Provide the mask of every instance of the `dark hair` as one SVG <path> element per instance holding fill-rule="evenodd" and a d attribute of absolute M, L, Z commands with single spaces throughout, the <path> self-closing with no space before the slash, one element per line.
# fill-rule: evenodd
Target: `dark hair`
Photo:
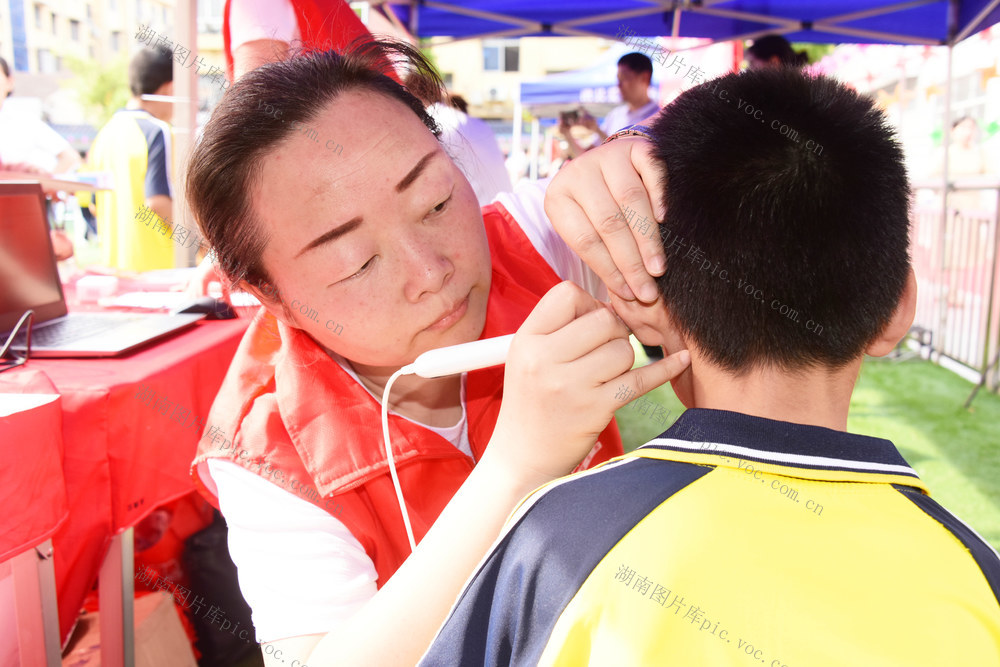
<path fill-rule="evenodd" d="M 280 299 L 261 261 L 261 255 L 269 240 L 252 205 L 251 195 L 259 178 L 262 160 L 295 132 L 293 125 L 315 120 L 332 100 L 349 91 L 366 90 L 403 102 L 435 136 L 441 131 L 425 110 L 423 103 L 392 78 L 394 65 L 415 71 L 442 86 L 428 61 L 413 47 L 398 41 L 362 39 L 353 43 L 341 55 L 333 51 L 315 53 L 266 64 L 246 74 L 223 95 L 192 154 L 187 171 L 187 194 L 189 203 L 203 235 L 213 247 L 220 268 L 233 286 L 243 281 L 270 297 Z M 272 114 L 262 110 L 261 105 L 274 105 L 280 112 Z"/>
<path fill-rule="evenodd" d="M 768 61 L 776 55 L 783 66 L 801 67 L 809 63 L 808 56 L 805 52 L 795 52 L 787 39 L 780 35 L 770 34 L 758 39 L 746 50 L 757 59 L 763 61 Z"/>
<path fill-rule="evenodd" d="M 132 95 L 137 97 L 143 95 L 155 93 L 162 85 L 173 80 L 173 53 L 163 46 L 154 48 L 146 47 L 139 51 L 132 59 L 129 66 L 129 85 Z"/>
<path fill-rule="evenodd" d="M 886 326 L 897 306 L 908 277 L 909 191 L 902 150 L 884 116 L 871 100 L 827 77 L 809 77 L 791 68 L 763 68 L 724 76 L 685 91 L 661 112 L 652 126 L 655 156 L 664 167 L 666 218 L 659 231 L 668 251 L 666 272 L 657 280 L 665 305 L 677 327 L 722 368 L 737 373 L 768 365 L 789 369 L 821 365 L 838 368 L 858 357 Z M 725 100 L 738 100 L 764 114 L 760 121 Z M 826 150 L 807 150 L 807 138 Z"/>
<path fill-rule="evenodd" d="M 438 77 L 430 78 L 423 75 L 419 70 L 408 72 L 405 77 L 403 83 L 407 91 L 423 102 L 425 106 L 429 106 L 433 104 L 442 102 L 445 97 L 445 92 L 440 85 Z"/>
<path fill-rule="evenodd" d="M 11 74 L 10 68 L 7 62 L 4 58 L 0 57 L 0 70 L 2 70 L 4 76 L 10 78 Z M 7 92 L 6 97 L 10 97 L 13 93 L 13 90 Z"/>
<path fill-rule="evenodd" d="M 464 113 L 468 114 L 468 104 L 464 97 L 460 95 L 456 94 L 451 94 L 450 97 L 451 105 L 455 108 Z"/>
<path fill-rule="evenodd" d="M 618 61 L 619 66 L 623 65 L 635 73 L 649 73 L 651 78 L 653 70 L 651 58 L 640 52 L 632 52 L 622 56 Z"/>

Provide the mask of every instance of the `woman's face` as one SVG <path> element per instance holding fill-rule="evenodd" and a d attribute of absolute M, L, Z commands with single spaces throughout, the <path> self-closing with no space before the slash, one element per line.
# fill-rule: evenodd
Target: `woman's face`
<path fill-rule="evenodd" d="M 361 366 L 382 369 L 402 366 L 426 350 L 477 339 L 483 330 L 492 265 L 480 210 L 471 186 L 431 133 L 408 107 L 381 94 L 356 90 L 342 95 L 329 104 L 317 120 L 296 128 L 295 133 L 264 158 L 258 186 L 253 193 L 253 205 L 269 236 L 262 262 L 283 297 L 285 311 L 279 305 L 268 309 L 280 319 L 311 334 L 321 344 Z"/>

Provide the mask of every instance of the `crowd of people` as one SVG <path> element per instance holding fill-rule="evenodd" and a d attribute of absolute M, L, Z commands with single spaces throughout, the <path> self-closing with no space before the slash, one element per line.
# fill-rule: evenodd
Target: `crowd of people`
<path fill-rule="evenodd" d="M 318 1 L 226 2 L 224 36 L 231 85 L 209 119 L 184 171 L 190 209 L 214 253 L 203 260 L 194 290 L 215 279 L 260 301 L 206 421 L 233 439 L 226 449 L 203 437 L 190 471 L 195 484 L 228 522 L 228 544 L 268 667 L 295 659 L 301 664 L 734 664 L 747 656 L 772 664 L 997 664 L 1000 660 L 1000 558 L 986 542 L 934 500 L 892 441 L 846 432 L 848 407 L 863 357 L 890 353 L 913 321 L 916 285 L 908 254 L 909 187 L 900 144 L 873 102 L 829 78 L 807 76 L 784 39 L 761 38 L 749 50 L 749 69 L 714 82 L 760 108 L 776 108 L 827 149 L 817 156 L 715 99 L 709 83 L 692 87 L 662 110 L 649 96 L 650 58 L 631 52 L 617 63 L 623 103 L 600 122 L 584 114 L 575 121 L 596 135 L 588 146 L 573 138 L 569 118 L 560 125 L 571 158 L 551 180 L 513 188 L 490 130 L 452 104 L 437 73 L 420 51 L 402 42 L 368 39 L 345 2 L 320 18 Z M 98 235 L 109 235 L 103 260 L 131 271 L 162 267 L 174 251 L 170 239 L 140 232 L 129 218 L 144 204 L 167 222 L 173 215 L 169 171 L 170 65 L 167 53 L 147 48 L 131 61 L 129 104 L 103 127 L 90 151 L 89 164 L 116 174 L 115 188 L 97 197 Z M 387 400 L 398 490 L 382 440 L 382 391 L 397 371 L 430 349 L 515 333 L 506 365 L 437 378 L 403 375 Z M 626 455 L 613 415 L 624 402 L 668 381 L 687 410 L 663 435 Z M 823 336 L 783 318 L 689 259 L 692 249 L 795 304 L 824 325 Z M 334 159 L 292 125 L 305 123 L 344 145 Z M 808 512 L 773 491 L 791 481 L 824 511 Z M 616 214 L 626 207 L 657 223 L 660 234 L 640 234 Z M 634 368 L 633 334 L 660 359 Z M 49 163 L 37 167 L 52 172 L 64 149 L 40 132 Z M 295 493 L 276 483 L 274 471 L 306 483 L 315 493 Z M 343 327 L 336 335 L 318 322 L 333 318 Z M 403 514 L 412 522 L 416 549 L 407 540 Z M 306 303 L 316 319 L 291 306 Z"/>

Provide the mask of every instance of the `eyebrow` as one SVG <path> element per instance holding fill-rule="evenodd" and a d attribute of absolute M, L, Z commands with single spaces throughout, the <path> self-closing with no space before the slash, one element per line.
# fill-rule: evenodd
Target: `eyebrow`
<path fill-rule="evenodd" d="M 346 223 L 326 232 L 312 241 L 299 251 L 294 257 L 297 258 L 308 251 L 326 243 L 333 241 L 346 234 L 352 231 L 361 225 L 363 218 L 357 215 Z"/>
<path fill-rule="evenodd" d="M 358 216 L 344 224 L 323 234 L 312 241 L 299 251 L 294 257 L 297 258 L 308 251 L 323 244 L 333 241 L 357 228 L 363 221 L 362 217 Z M 441 153 L 440 149 L 434 149 L 419 160 L 412 170 L 395 186 L 396 192 L 403 192 L 418 178 L 432 159 Z"/>
<path fill-rule="evenodd" d="M 441 152 L 439 148 L 433 150 L 424 156 L 415 166 L 395 187 L 396 192 L 402 192 L 408 188 L 419 176 L 423 171 L 431 160 Z"/>

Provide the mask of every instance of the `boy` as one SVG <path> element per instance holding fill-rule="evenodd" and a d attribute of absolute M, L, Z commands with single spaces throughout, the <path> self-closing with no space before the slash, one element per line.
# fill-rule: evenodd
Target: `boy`
<path fill-rule="evenodd" d="M 890 441 L 845 432 L 850 397 L 864 354 L 885 355 L 906 332 L 913 318 L 916 287 L 908 256 L 908 186 L 900 147 L 872 102 L 830 79 L 805 77 L 795 71 L 766 70 L 729 75 L 687 91 L 661 113 L 650 132 L 656 158 L 666 174 L 666 218 L 661 228 L 668 269 L 658 281 L 663 301 L 651 307 L 615 306 L 644 343 L 691 351 L 691 367 L 671 383 L 688 410 L 666 432 L 635 452 L 590 471 L 554 482 L 528 497 L 465 589 L 421 664 L 773 665 L 1000 664 L 1000 559 L 990 546 L 928 496 L 926 488 Z"/>

